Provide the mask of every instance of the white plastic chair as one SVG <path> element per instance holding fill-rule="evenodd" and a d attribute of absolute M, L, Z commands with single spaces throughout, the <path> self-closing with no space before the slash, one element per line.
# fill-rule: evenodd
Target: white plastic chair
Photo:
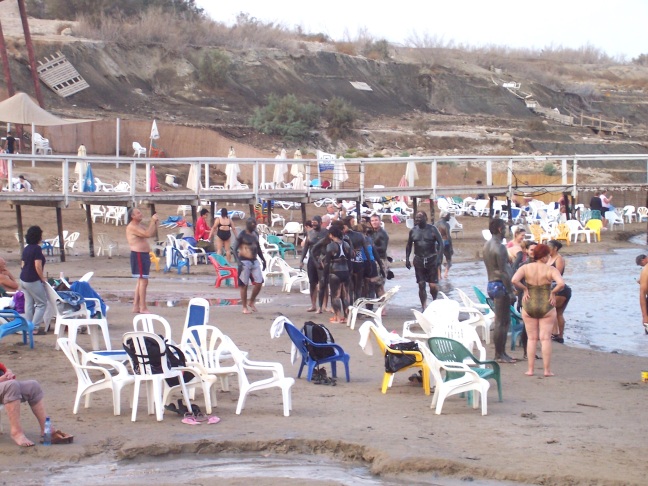
<path fill-rule="evenodd" d="M 570 232 L 570 238 L 573 242 L 577 242 L 578 238 L 582 235 L 586 238 L 587 243 L 591 243 L 591 237 L 592 231 L 583 227 L 580 221 L 574 219 L 565 221 L 565 223 L 568 227 Z"/>
<path fill-rule="evenodd" d="M 81 277 L 79 279 L 80 282 L 89 282 L 92 277 L 94 274 L 94 272 L 92 271 L 86 273 Z"/>
<path fill-rule="evenodd" d="M 74 246 L 80 235 L 80 233 L 78 232 L 74 232 L 70 234 L 69 234 L 67 238 L 65 238 L 64 243 L 64 250 L 74 250 Z"/>
<path fill-rule="evenodd" d="M 89 409 L 91 394 L 98 391 L 110 389 L 113 395 L 113 403 L 114 415 L 120 415 L 121 407 L 121 390 L 126 386 L 134 383 L 135 379 L 128 371 L 124 365 L 118 361 L 102 362 L 101 366 L 88 364 L 89 360 L 88 355 L 82 348 L 67 338 L 59 338 L 57 342 L 59 347 L 64 353 L 74 367 L 78 382 L 76 396 L 72 412 L 77 415 L 81 399 L 85 396 L 85 407 Z M 104 376 L 99 379 L 94 379 L 89 375 L 92 373 L 100 373 Z"/>
<path fill-rule="evenodd" d="M 269 388 L 276 387 L 280 388 L 282 392 L 283 402 L 283 413 L 285 417 L 289 416 L 292 409 L 291 389 L 295 381 L 292 377 L 285 377 L 283 367 L 280 363 L 274 362 L 265 362 L 249 360 L 245 354 L 239 350 L 229 337 L 225 336 L 224 341 L 236 364 L 239 369 L 238 377 L 239 381 L 239 398 L 235 414 L 240 415 L 245 405 L 246 399 L 249 393 Z M 271 377 L 252 382 L 249 381 L 246 371 L 271 373 Z"/>
<path fill-rule="evenodd" d="M 305 293 L 309 291 L 309 284 L 307 272 L 301 269 L 297 269 L 290 266 L 285 260 L 280 257 L 276 257 L 274 260 L 274 264 L 279 267 L 280 271 L 282 272 L 283 284 L 282 291 L 290 293 L 293 285 L 299 284 L 299 290 L 301 293 Z"/>
<path fill-rule="evenodd" d="M 79 310 L 75 310 L 60 297 L 54 288 L 48 284 L 44 284 L 48 299 L 49 304 L 56 314 L 55 329 L 54 333 L 60 338 L 63 332 L 63 327 L 68 327 L 68 337 L 71 342 L 76 343 L 76 339 L 79 327 L 87 325 L 90 336 L 93 350 L 99 349 L 99 333 L 92 328 L 98 325 L 103 336 L 106 350 L 111 350 L 111 346 L 107 320 L 104 316 L 98 317 L 91 317 L 87 308 L 85 302 L 81 303 Z M 100 310 L 100 304 L 99 299 L 94 299 L 85 297 L 84 301 L 95 300 L 95 308 Z"/>
<path fill-rule="evenodd" d="M 136 331 L 146 332 L 164 336 L 164 340 L 169 343 L 174 344 L 171 333 L 171 327 L 168 321 L 161 316 L 154 314 L 139 314 L 133 317 L 133 330 Z"/>
<path fill-rule="evenodd" d="M 108 257 L 112 259 L 113 251 L 114 249 L 118 256 L 119 254 L 119 244 L 113 240 L 108 235 L 100 232 L 97 236 L 97 241 L 98 245 L 97 250 L 97 256 L 101 256 L 105 253 L 108 253 Z"/>
<path fill-rule="evenodd" d="M 446 398 L 452 395 L 468 392 L 477 392 L 481 394 L 481 411 L 482 415 L 487 415 L 487 393 L 490 386 L 488 381 L 479 377 L 477 373 L 464 363 L 450 362 L 443 362 L 438 360 L 431 351 L 426 343 L 419 342 L 419 348 L 431 373 L 430 381 L 434 380 L 435 387 L 430 409 L 435 407 L 435 414 L 440 415 Z M 465 373 L 461 376 L 445 381 L 444 381 L 440 371 L 444 369 L 446 373 Z M 477 400 L 473 399 L 473 408 L 479 408 Z"/>
<path fill-rule="evenodd" d="M 624 230 L 624 226 L 625 224 L 622 217 L 619 216 L 616 212 L 612 211 L 606 211 L 604 216 L 608 223 L 610 231 L 614 230 L 615 225 L 617 226 L 621 226 L 621 229 Z"/>
<path fill-rule="evenodd" d="M 38 133 L 34 132 L 32 139 L 34 146 L 34 153 L 43 155 L 52 154 L 52 148 L 50 147 L 49 140 L 43 137 Z"/>
<path fill-rule="evenodd" d="M 482 337 L 488 345 L 490 342 L 490 331 L 495 319 L 495 314 L 490 307 L 486 304 L 477 303 L 470 299 L 466 293 L 457 287 L 456 290 L 459 295 L 464 307 L 468 309 L 472 309 L 478 311 L 482 315 L 482 319 L 471 320 L 470 324 L 476 328 L 482 327 Z"/>
<path fill-rule="evenodd" d="M 134 156 L 138 157 L 142 156 L 146 157 L 147 151 L 147 149 L 139 144 L 139 143 L 135 141 L 133 142 L 132 143 L 132 147 L 134 151 L 133 157 Z"/>
<path fill-rule="evenodd" d="M 623 209 L 623 217 L 626 218 L 627 223 L 632 223 L 634 219 L 635 223 L 638 220 L 637 215 L 635 211 L 635 206 L 630 205 L 626 205 Z"/>
<path fill-rule="evenodd" d="M 101 192 L 99 191 L 108 192 L 114 192 L 114 187 L 113 185 L 108 183 L 104 183 L 97 177 L 95 177 L 96 192 Z"/>
<path fill-rule="evenodd" d="M 275 223 L 280 223 L 281 225 L 285 225 L 285 218 L 278 214 L 279 213 L 272 212 L 271 215 L 271 226 L 274 227 Z"/>
<path fill-rule="evenodd" d="M 648 221 L 648 207 L 641 207 L 641 206 L 637 208 L 637 216 L 638 222 L 643 222 L 644 220 Z"/>
<path fill-rule="evenodd" d="M 96 223 L 97 218 L 100 218 L 102 222 L 103 221 L 105 216 L 106 208 L 102 205 L 91 205 L 91 213 L 92 223 Z"/>
<path fill-rule="evenodd" d="M 382 325 L 382 311 L 390 300 L 399 290 L 401 286 L 395 286 L 384 293 L 381 297 L 375 298 L 358 298 L 348 309 L 347 326 L 354 330 L 357 318 L 359 314 L 374 319 L 378 325 Z M 368 309 L 369 305 L 373 306 L 373 310 Z"/>
<path fill-rule="evenodd" d="M 165 354 L 166 346 L 162 338 L 153 333 L 141 332 L 128 332 L 123 335 L 122 342 L 125 347 L 133 346 L 135 357 L 129 356 L 134 378 L 133 407 L 131 421 L 136 421 L 138 402 L 141 382 L 146 382 L 147 390 L 148 411 L 149 415 L 155 413 L 157 421 L 162 421 L 164 412 L 164 388 L 168 386 L 165 380 L 169 378 L 178 378 L 184 402 L 188 410 L 191 410 L 188 388 L 183 379 L 183 368 L 169 368 Z M 157 349 L 151 351 L 161 356 L 160 363 L 161 372 L 155 372 L 151 363 L 151 357 L 146 342 L 157 344 Z"/>
<path fill-rule="evenodd" d="M 424 314 L 417 310 L 411 309 L 416 320 L 405 321 L 403 325 L 402 337 L 405 339 L 415 340 L 419 339 L 424 340 L 432 336 L 433 325 Z M 421 328 L 422 332 L 416 332 L 412 327 L 417 326 Z"/>

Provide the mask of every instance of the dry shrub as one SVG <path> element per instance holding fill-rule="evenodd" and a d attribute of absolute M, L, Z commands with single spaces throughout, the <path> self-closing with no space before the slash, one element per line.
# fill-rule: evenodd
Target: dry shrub
<path fill-rule="evenodd" d="M 542 131 L 546 131 L 546 126 L 541 119 L 532 119 L 527 122 L 527 129 L 530 131 L 535 131 L 537 132 Z"/>
<path fill-rule="evenodd" d="M 356 46 L 352 42 L 343 42 L 334 42 L 336 52 L 348 55 L 353 56 L 357 55 Z"/>

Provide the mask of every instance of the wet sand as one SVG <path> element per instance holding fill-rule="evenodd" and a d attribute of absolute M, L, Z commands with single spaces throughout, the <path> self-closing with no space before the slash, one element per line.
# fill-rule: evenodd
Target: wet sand
<path fill-rule="evenodd" d="M 307 295 L 281 293 L 279 284 L 263 287 L 258 314 L 242 315 L 236 288 L 214 289 L 213 268 L 203 265 L 191 268 L 191 275 L 153 273 L 149 289 L 150 309 L 171 321 L 174 336 L 180 336 L 185 317 L 187 300 L 195 295 L 221 301 L 210 309 L 210 323 L 219 327 L 255 360 L 281 361 L 288 376 L 296 376 L 298 367 L 290 364 L 290 341 L 286 335 L 271 340 L 269 330 L 274 317 L 283 313 L 297 325 L 311 318 L 328 325 L 338 343 L 351 355 L 351 383 L 339 378 L 336 386 L 315 385 L 298 378 L 293 389 L 293 410 L 290 417 L 283 417 L 280 390 L 272 389 L 251 394 L 241 415 L 236 416 L 237 385 L 228 393 L 219 391 L 216 413 L 222 420 L 218 425 L 191 426 L 181 423 L 179 416 L 167 412 L 162 423 L 147 415 L 144 398 L 140 399 L 137 422 L 131 422 L 127 390 L 122 397 L 122 416 L 113 416 L 110 392 L 94 393 L 90 407 L 72 415 L 77 379 L 63 353 L 54 349 L 54 335 L 37 336 L 34 351 L 20 345 L 18 336 L 5 337 L 0 343 L 0 359 L 21 378 L 39 380 L 46 391 L 46 408 L 56 427 L 75 436 L 74 444 L 20 449 L 8 437 L 8 421 L 4 416 L 3 454 L 0 460 L 4 480 L 9 483 L 41 484 L 60 467 L 187 453 L 205 456 L 236 452 L 324 454 L 340 460 L 365 462 L 373 473 L 391 475 L 422 473 L 423 482 L 434 473 L 459 478 L 506 480 L 534 484 L 645 484 L 647 443 L 642 422 L 648 385 L 641 382 L 641 370 L 647 369 L 645 358 L 606 353 L 554 345 L 553 378 L 541 377 L 542 362 L 537 362 L 536 377 L 525 377 L 526 362 L 502 366 L 504 402 L 497 402 L 496 386 L 490 388 L 487 417 L 467 406 L 465 399 L 454 396 L 447 399 L 439 417 L 430 409 L 431 397 L 408 381 L 409 372 L 397 373 L 392 388 L 384 395 L 379 391 L 384 369 L 381 355 L 366 356 L 358 346 L 359 334 L 343 325 L 328 324 L 328 315 L 314 316 L 305 312 L 309 304 Z M 72 280 L 91 270 L 96 271 L 91 283 L 110 305 L 108 316 L 113 347 L 120 347 L 120 335 L 132 328 L 131 299 L 134 282 L 130 277 L 124 242 L 121 257 L 90 259 L 82 249 L 65 263 L 50 263 L 45 267 L 51 276 L 63 271 Z M 477 235 L 487 219 L 463 218 L 467 233 L 456 241 L 457 260 L 473 260 L 484 243 Z M 384 321 L 388 329 L 401 330 L 403 321 L 413 318 L 406 304 L 418 308 L 418 296 L 401 294 L 396 297 L 401 305 L 390 307 Z M 607 235 L 599 245 L 576 244 L 562 250 L 565 255 L 633 246 Z M 26 435 L 36 441 L 39 429 L 25 404 L 21 409 Z M 403 229 L 388 225 L 396 258 L 403 254 Z M 11 269 L 17 268 L 17 254 L 4 252 Z M 157 484 L 177 484 L 177 479 L 154 478 Z M 89 350 L 89 336 L 82 335 L 77 341 Z M 644 225 L 631 225 L 630 232 L 646 231 Z M 99 484 L 102 478 L 85 478 L 84 483 Z M 202 393 L 197 393 L 196 403 L 203 408 Z M 640 325 L 633 322 L 618 322 L 619 326 Z M 489 358 L 493 355 L 492 345 L 486 345 Z M 520 358 L 523 352 L 517 349 L 511 353 Z M 610 305 L 603 296 L 599 305 Z M 628 289 L 636 293 L 636 283 Z"/>

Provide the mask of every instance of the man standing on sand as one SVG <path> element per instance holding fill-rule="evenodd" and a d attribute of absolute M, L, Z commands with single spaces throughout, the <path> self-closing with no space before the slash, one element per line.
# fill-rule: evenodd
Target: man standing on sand
<path fill-rule="evenodd" d="M 237 237 L 232 246 L 232 252 L 238 264 L 238 269 L 240 293 L 244 315 L 257 311 L 255 302 L 264 281 L 262 271 L 266 269 L 266 262 L 261 249 L 258 235 L 256 231 L 257 224 L 255 218 L 251 217 L 246 220 L 246 229 L 240 232 Z M 248 302 L 247 289 L 251 279 L 253 285 L 253 289 Z M 262 268 L 258 261 L 257 256 L 262 260 Z"/>
<path fill-rule="evenodd" d="M 451 228 L 449 222 L 451 214 L 446 211 L 442 211 L 439 219 L 435 224 L 441 235 L 443 240 L 443 252 L 446 262 L 446 266 L 445 271 L 442 277 L 447 279 L 452 263 L 453 247 L 451 233 Z M 439 266 L 439 274 L 441 274 L 441 266 Z"/>
<path fill-rule="evenodd" d="M 384 286 L 386 278 L 389 278 L 389 263 L 387 255 L 387 251 L 389 242 L 389 237 L 386 231 L 382 227 L 380 216 L 373 214 L 370 219 L 370 223 L 373 231 L 370 235 L 373 241 L 373 246 L 375 251 L 378 255 L 382 262 L 384 270 L 384 277 L 380 275 L 376 288 L 376 295 L 379 297 L 385 294 Z"/>
<path fill-rule="evenodd" d="M 324 256 L 326 247 L 325 245 L 314 246 L 319 242 L 328 236 L 328 230 L 322 226 L 322 217 L 317 215 L 312 218 L 312 230 L 307 233 L 302 253 L 300 264 L 300 269 L 303 269 L 303 262 L 307 254 L 308 256 L 307 271 L 309 283 L 311 302 L 311 306 L 306 312 L 322 312 L 323 299 L 318 301 L 318 289 L 324 285 L 324 274 L 323 269 L 320 263 Z"/>
<path fill-rule="evenodd" d="M 15 139 L 12 135 L 11 132 L 7 132 L 5 148 L 6 153 L 11 154 L 15 153 Z"/>
<path fill-rule="evenodd" d="M 639 280 L 640 288 L 640 305 L 645 333 L 648 334 L 648 256 L 645 254 L 641 254 L 636 257 L 636 264 L 642 267 L 642 268 Z"/>
<path fill-rule="evenodd" d="M 149 253 L 150 251 L 150 242 L 147 240 L 155 235 L 159 219 L 157 214 L 152 215 L 148 228 L 142 223 L 143 217 L 142 212 L 136 208 L 131 208 L 128 215 L 129 219 L 129 223 L 126 229 L 126 236 L 131 252 L 130 258 L 132 274 L 133 277 L 138 279 L 136 284 L 133 308 L 133 313 L 141 313 L 146 314 L 151 312 L 147 309 L 146 299 L 146 295 L 151 262 Z"/>
<path fill-rule="evenodd" d="M 427 223 L 427 214 L 422 211 L 418 211 L 414 217 L 415 226 L 410 231 L 406 247 L 406 257 L 405 264 L 407 269 L 411 269 L 410 256 L 413 246 L 414 250 L 414 264 L 416 279 L 419 289 L 419 296 L 423 311 L 427 304 L 427 292 L 425 287 L 426 283 L 429 284 L 430 293 L 434 301 L 438 294 L 438 267 L 441 262 L 443 247 L 443 240 L 440 233 L 435 226 Z"/>
<path fill-rule="evenodd" d="M 483 256 L 488 276 L 488 284 L 487 288 L 489 297 L 493 299 L 495 312 L 494 331 L 495 359 L 501 363 L 516 363 L 515 359 L 506 354 L 506 342 L 511 320 L 510 306 L 515 302 L 515 294 L 511 282 L 512 272 L 506 247 L 503 243 L 503 237 L 506 230 L 506 221 L 496 218 L 491 220 L 489 227 L 492 238 L 484 245 Z"/>

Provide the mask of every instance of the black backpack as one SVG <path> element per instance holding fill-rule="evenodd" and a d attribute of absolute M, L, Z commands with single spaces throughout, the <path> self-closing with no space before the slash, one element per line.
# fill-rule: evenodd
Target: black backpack
<path fill-rule="evenodd" d="M 148 337 L 144 337 L 152 373 L 158 374 L 163 372 L 162 365 L 162 355 L 159 351 L 159 348 L 156 341 Z M 169 343 L 165 342 L 166 346 L 164 354 L 169 368 L 180 367 L 186 366 L 186 359 L 183 352 L 176 346 Z M 136 354 L 132 340 L 129 339 L 123 346 L 124 349 L 131 358 L 134 365 L 134 372 L 139 375 L 138 355 Z M 186 370 L 183 374 L 183 381 L 186 383 L 190 382 L 196 375 Z M 170 387 L 179 385 L 179 379 L 174 377 L 165 380 Z"/>
<path fill-rule="evenodd" d="M 329 330 L 322 324 L 317 324 L 311 321 L 307 321 L 301 331 L 306 337 L 315 343 L 333 343 L 335 342 L 333 337 Z M 316 347 L 307 343 L 306 345 L 311 359 L 318 361 L 335 355 L 337 351 L 332 347 Z"/>

